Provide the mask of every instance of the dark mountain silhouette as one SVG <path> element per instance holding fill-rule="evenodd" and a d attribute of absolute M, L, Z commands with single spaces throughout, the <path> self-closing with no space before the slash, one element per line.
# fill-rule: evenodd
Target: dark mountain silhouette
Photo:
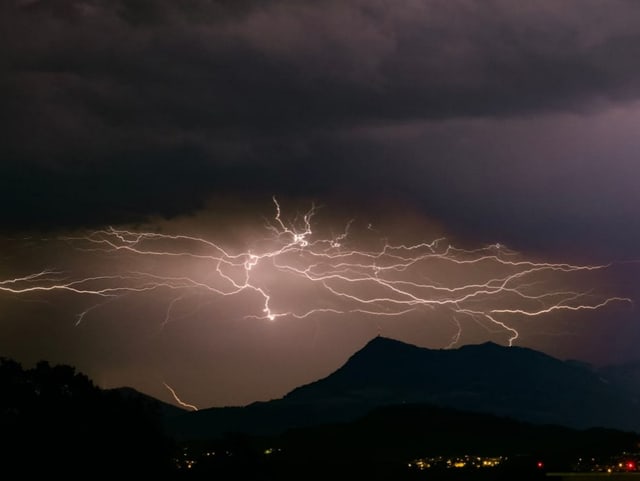
<path fill-rule="evenodd" d="M 295 390 L 286 396 L 285 400 L 298 402 L 345 403 L 376 400 L 378 404 L 391 404 L 423 402 L 469 410 L 494 413 L 534 422 L 561 424 L 578 427 L 605 426 L 637 429 L 640 425 L 636 419 L 638 407 L 617 384 L 610 383 L 586 366 L 573 362 L 564 362 L 534 350 L 520 347 L 505 347 L 492 343 L 464 346 L 455 350 L 432 350 L 420 348 L 386 338 L 376 338 L 355 355 L 340 369 L 325 379 Z"/>
<path fill-rule="evenodd" d="M 430 406 L 407 404 L 378 408 L 355 422 L 303 428 L 289 431 L 279 438 L 283 454 L 292 465 L 316 467 L 307 479 L 324 479 L 328 476 L 352 471 L 354 477 L 341 479 L 406 479 L 407 462 L 416 458 L 468 454 L 483 456 L 507 456 L 500 469 L 492 471 L 486 479 L 544 479 L 543 472 L 537 468 L 537 462 L 542 462 L 546 470 L 572 470 L 572 464 L 581 457 L 600 457 L 634 449 L 639 439 L 637 434 L 604 429 L 576 430 L 559 426 L 530 424 L 492 415 L 468 412 Z M 455 479 L 470 479 L 466 476 Z"/>
<path fill-rule="evenodd" d="M 226 432 L 245 432 L 255 434 L 273 434 L 293 427 L 354 420 L 377 407 L 407 403 L 424 403 L 495 414 L 529 422 L 557 424 L 580 428 L 599 426 L 639 431 L 638 404 L 626 390 L 607 380 L 587 365 L 575 362 L 565 362 L 527 348 L 501 346 L 493 343 L 466 346 L 453 350 L 434 350 L 416 347 L 399 341 L 377 337 L 352 356 L 345 365 L 326 378 L 293 390 L 282 399 L 254 404 L 241 408 L 215 408 L 179 416 L 171 426 L 181 438 L 202 438 L 218 436 Z"/>
<path fill-rule="evenodd" d="M 599 371 L 604 378 L 628 391 L 629 394 L 638 402 L 640 402 L 640 361 L 632 361 L 625 364 L 608 366 L 601 369 Z"/>

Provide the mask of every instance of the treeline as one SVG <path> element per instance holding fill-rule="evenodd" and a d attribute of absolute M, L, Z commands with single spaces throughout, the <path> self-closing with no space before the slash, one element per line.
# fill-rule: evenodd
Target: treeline
<path fill-rule="evenodd" d="M 88 477 L 111 475 L 166 475 L 175 467 L 172 458 L 174 447 L 164 432 L 158 406 L 146 400 L 124 395 L 116 391 L 103 390 L 95 386 L 88 377 L 65 365 L 52 366 L 43 361 L 31 369 L 24 369 L 18 362 L 0 357 L 0 479 L 26 479 L 32 475 L 50 475 L 58 474 Z"/>

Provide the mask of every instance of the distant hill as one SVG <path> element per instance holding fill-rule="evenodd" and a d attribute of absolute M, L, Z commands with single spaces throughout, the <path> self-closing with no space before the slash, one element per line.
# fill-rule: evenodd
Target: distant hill
<path fill-rule="evenodd" d="M 156 410 L 162 417 L 169 418 L 185 414 L 186 410 L 162 401 L 129 387 L 121 387 L 109 389 L 106 391 L 116 394 L 125 399 L 141 403 L 147 406 L 151 410 Z"/>
<path fill-rule="evenodd" d="M 301 472 L 305 466 L 314 466 L 313 473 L 306 473 L 305 479 L 324 479 L 350 471 L 354 476 L 339 479 L 438 479 L 433 471 L 425 478 L 410 478 L 407 474 L 407 462 L 418 458 L 467 454 L 478 456 L 505 456 L 501 468 L 487 473 L 483 479 L 545 479 L 536 463 L 541 462 L 545 470 L 571 470 L 579 458 L 602 457 L 635 449 L 639 439 L 638 434 L 604 429 L 577 430 L 558 426 L 530 424 L 492 415 L 466 412 L 423 405 L 404 404 L 376 409 L 362 418 L 354 422 L 303 428 L 289 431 L 280 437 L 278 445 L 286 462 L 287 472 Z M 453 479 L 479 479 L 468 474 Z"/>
<path fill-rule="evenodd" d="M 493 343 L 466 346 L 453 350 L 432 350 L 377 336 L 353 356 L 342 367 L 328 377 L 293 390 L 282 399 L 254 404 L 241 408 L 215 408 L 181 415 L 171 421 L 172 428 L 179 437 L 188 439 L 215 437 L 227 432 L 246 432 L 252 434 L 273 434 L 295 427 L 355 420 L 379 406 L 424 403 L 470 411 L 490 413 L 530 422 L 555 424 L 581 428 L 598 426 L 640 431 L 639 404 L 628 392 L 589 367 L 575 362 L 565 362 L 527 348 L 501 346 Z"/>

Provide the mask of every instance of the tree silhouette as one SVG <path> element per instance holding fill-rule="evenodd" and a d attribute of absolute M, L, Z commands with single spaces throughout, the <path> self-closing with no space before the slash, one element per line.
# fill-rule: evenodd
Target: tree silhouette
<path fill-rule="evenodd" d="M 52 366 L 42 360 L 32 369 L 25 370 L 19 363 L 0 357 L 0 473 L 20 473 L 22 478 L 32 474 L 99 475 L 111 474 L 130 475 L 143 475 L 166 474 L 170 468 L 171 445 L 163 430 L 157 405 L 112 391 L 104 391 L 95 386 L 87 376 L 76 372 L 73 367 L 64 365 Z"/>

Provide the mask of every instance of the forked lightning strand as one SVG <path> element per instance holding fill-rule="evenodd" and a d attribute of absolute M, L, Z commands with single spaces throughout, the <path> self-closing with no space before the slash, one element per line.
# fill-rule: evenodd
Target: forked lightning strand
<path fill-rule="evenodd" d="M 622 297 L 603 297 L 571 288 L 558 288 L 565 276 L 582 272 L 605 269 L 608 265 L 578 265 L 527 261 L 499 244 L 475 250 L 457 249 L 442 239 L 411 245 L 395 245 L 379 239 L 375 249 L 358 249 L 350 238 L 351 223 L 337 236 L 323 237 L 313 233 L 312 220 L 316 210 L 312 207 L 295 225 L 283 220 L 280 206 L 274 197 L 275 216 L 266 226 L 266 237 L 252 244 L 253 248 L 237 252 L 205 238 L 187 235 L 176 235 L 111 228 L 92 232 L 85 236 L 61 239 L 87 254 L 118 259 L 109 271 L 86 277 L 56 270 L 45 270 L 0 282 L 0 291 L 16 294 L 62 292 L 101 298 L 78 315 L 77 322 L 81 323 L 93 312 L 128 295 L 139 295 L 152 291 L 170 292 L 162 326 L 171 321 L 173 313 L 195 296 L 239 297 L 243 307 L 259 306 L 256 311 L 245 313 L 239 317 L 272 320 L 285 317 L 302 319 L 323 315 L 349 315 L 401 317 L 434 310 L 452 326 L 451 346 L 459 342 L 465 320 L 476 323 L 488 330 L 504 332 L 510 346 L 518 337 L 517 320 L 541 316 L 557 311 L 597 310 L 615 302 L 632 302 Z M 182 403 L 170 386 L 166 385 L 178 403 L 190 408 L 196 408 Z M 121 264 L 148 267 L 123 270 Z M 308 295 L 292 294 L 290 288 Z M 375 231 L 369 226 L 368 235 Z"/>

